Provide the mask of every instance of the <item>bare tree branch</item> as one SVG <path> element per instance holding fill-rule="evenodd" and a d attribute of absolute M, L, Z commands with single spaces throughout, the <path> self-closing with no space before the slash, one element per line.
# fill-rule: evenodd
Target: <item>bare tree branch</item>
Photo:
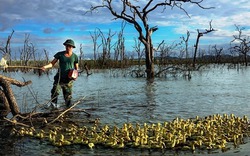
<path fill-rule="evenodd" d="M 236 29 L 237 32 L 238 30 L 238 35 L 233 35 L 234 39 L 231 41 L 230 46 L 231 44 L 236 42 L 236 44 L 232 47 L 230 48 L 232 51 L 244 56 L 244 60 L 246 67 L 247 65 L 247 60 L 248 54 L 250 51 L 250 36 L 243 35 L 243 32 L 242 31 L 246 28 L 242 27 L 238 26 L 240 25 L 235 25 Z"/>
<path fill-rule="evenodd" d="M 186 13 L 189 16 L 186 10 L 184 9 L 183 4 L 186 3 L 194 4 L 203 9 L 210 9 L 213 7 L 207 8 L 202 6 L 201 4 L 204 0 L 164 0 L 155 2 L 154 0 L 150 0 L 146 1 L 146 3 L 144 7 L 139 6 L 140 3 L 135 3 L 139 1 L 124 0 L 120 0 L 121 6 L 120 10 L 116 10 L 116 8 L 114 4 L 115 4 L 120 1 L 119 0 L 113 1 L 115 0 L 102 0 L 102 4 L 95 6 L 91 6 L 90 10 L 91 14 L 94 11 L 98 11 L 99 8 L 105 8 L 109 10 L 111 14 L 116 18 L 114 19 L 121 19 L 126 21 L 134 26 L 139 35 L 138 38 L 143 44 L 145 46 L 146 68 L 147 78 L 153 78 L 154 76 L 154 49 L 152 43 L 151 35 L 158 29 L 157 26 L 153 27 L 150 27 L 148 23 L 148 17 L 150 13 L 161 7 L 163 8 L 163 11 L 165 11 L 166 7 L 172 7 L 170 8 L 176 7 L 180 9 Z M 214 30 L 210 28 L 211 29 L 206 32 L 207 33 Z"/>

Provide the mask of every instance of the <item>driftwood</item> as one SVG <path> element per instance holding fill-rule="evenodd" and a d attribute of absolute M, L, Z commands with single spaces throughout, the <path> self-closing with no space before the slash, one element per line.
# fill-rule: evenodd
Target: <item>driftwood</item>
<path fill-rule="evenodd" d="M 18 105 L 15 98 L 11 88 L 11 84 L 21 87 L 32 83 L 31 81 L 23 82 L 1 75 L 0 76 L 0 118 L 0 138 L 5 135 L 5 131 L 10 133 L 21 129 L 24 127 L 39 130 L 44 129 L 52 129 L 55 127 L 62 127 L 60 126 L 66 127 L 72 125 L 70 124 L 81 125 L 96 124 L 99 119 L 94 119 L 89 118 L 92 115 L 83 109 L 75 109 L 73 108 L 84 100 L 84 97 L 80 99 L 76 102 L 69 108 L 51 109 L 46 109 L 45 112 L 39 112 L 33 111 L 26 113 L 21 113 L 19 110 Z M 13 116 L 10 120 L 6 116 L 11 112 Z M 84 118 L 85 115 L 87 118 Z"/>
<path fill-rule="evenodd" d="M 82 114 L 83 112 L 85 116 L 89 117 L 92 115 L 83 109 L 74 109 L 74 107 L 80 103 L 85 98 L 81 98 L 83 99 L 80 99 L 71 106 L 72 107 L 67 108 L 53 109 L 49 109 L 48 108 L 46 112 L 34 112 L 34 111 L 26 113 L 20 113 L 16 115 L 11 119 L 9 119 L 5 117 L 3 119 L 5 120 L 0 120 L 1 121 L 7 121 L 10 125 L 14 125 L 15 127 L 19 126 L 26 127 L 34 127 L 40 129 L 40 128 L 49 127 L 57 125 L 61 125 L 63 122 L 63 125 L 67 125 L 71 123 L 79 124 L 82 123 L 86 124 L 89 123 L 95 123 L 96 119 L 92 119 L 88 118 L 84 119 Z"/>
<path fill-rule="evenodd" d="M 72 106 L 65 110 L 60 114 L 53 120 L 50 122 L 46 124 L 49 125 L 55 122 L 56 121 L 66 113 L 76 106 L 78 104 L 82 101 L 80 100 L 78 101 L 72 105 Z M 88 115 L 89 116 L 90 116 L 89 112 Z M 85 111 L 85 113 L 86 113 L 86 112 Z"/>
<path fill-rule="evenodd" d="M 21 87 L 28 85 L 32 83 L 32 81 L 23 82 L 1 75 L 0 76 L 0 112 L 0 118 L 6 117 L 10 112 L 11 112 L 13 116 L 20 114 L 20 111 L 16 101 L 15 97 L 11 88 L 11 84 L 16 86 Z"/>

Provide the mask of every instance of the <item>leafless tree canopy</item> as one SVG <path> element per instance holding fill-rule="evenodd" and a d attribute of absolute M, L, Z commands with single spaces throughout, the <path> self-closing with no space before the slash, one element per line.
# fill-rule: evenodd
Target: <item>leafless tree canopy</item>
<path fill-rule="evenodd" d="M 154 78 L 154 51 L 151 38 L 151 35 L 158 29 L 157 26 L 150 27 L 148 24 L 148 15 L 157 9 L 163 9 L 162 13 L 165 13 L 164 12 L 167 7 L 174 8 L 174 7 L 178 8 L 182 10 L 189 16 L 185 9 L 183 8 L 183 4 L 186 3 L 194 4 L 203 9 L 211 9 L 209 8 L 205 8 L 200 4 L 204 1 L 202 0 L 162 0 L 162 2 L 152 0 L 148 0 L 144 5 L 145 6 L 140 6 L 137 0 L 132 1 L 126 0 L 120 0 L 121 6 L 123 7 L 117 8 L 116 8 L 115 4 L 120 1 L 107 0 L 103 0 L 101 5 L 93 6 L 90 8 L 90 12 L 97 11 L 99 10 L 97 9 L 105 8 L 109 10 L 110 12 L 114 17 L 114 19 L 120 19 L 124 20 L 129 23 L 132 24 L 137 31 L 139 35 L 138 39 L 142 42 L 145 47 L 146 68 L 147 78 L 152 79 L 150 78 Z"/>
<path fill-rule="evenodd" d="M 210 33 L 214 31 L 216 31 L 212 26 L 212 19 L 209 23 L 209 29 L 204 29 L 206 30 L 202 32 L 201 33 L 199 29 L 197 29 L 197 35 L 196 44 L 194 45 L 195 49 L 193 60 L 193 67 L 195 67 L 196 62 L 196 58 L 198 47 L 200 37 L 201 37 L 206 34 Z"/>
<path fill-rule="evenodd" d="M 238 26 L 240 25 L 235 25 L 236 29 L 236 30 L 238 33 L 238 35 L 233 35 L 234 39 L 231 41 L 231 45 L 232 43 L 236 43 L 235 45 L 231 47 L 231 50 L 234 52 L 238 53 L 239 55 L 243 55 L 245 64 L 247 67 L 247 58 L 248 54 L 250 51 L 250 36 L 247 36 L 243 34 L 243 30 L 246 28 L 242 27 Z"/>
<path fill-rule="evenodd" d="M 2 47 L 0 45 L 0 52 L 3 54 L 1 55 L 5 55 L 9 56 L 10 62 L 11 64 L 11 39 L 15 31 L 13 29 L 10 35 L 9 35 L 5 45 Z"/>

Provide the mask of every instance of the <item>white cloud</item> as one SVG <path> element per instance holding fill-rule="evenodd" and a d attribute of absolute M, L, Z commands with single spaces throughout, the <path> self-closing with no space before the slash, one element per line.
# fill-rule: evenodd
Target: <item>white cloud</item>
<path fill-rule="evenodd" d="M 14 28 L 21 25 L 26 28 L 19 29 L 19 27 L 17 27 L 16 32 L 25 32 L 35 36 L 38 42 L 40 36 L 41 43 L 45 43 L 47 38 L 47 40 L 56 40 L 56 44 L 64 40 L 63 36 L 59 33 L 66 32 L 70 33 L 72 35 L 78 35 L 73 38 L 82 38 L 87 39 L 86 35 L 89 36 L 89 32 L 99 26 L 104 30 L 112 28 L 113 17 L 107 9 L 98 9 L 98 12 L 83 14 L 92 6 L 96 6 L 102 4 L 102 0 L 70 0 L 51 0 L 47 1 L 43 0 L 25 0 L 25 4 L 22 0 L 0 0 L 0 34 L 7 35 L 6 30 L 8 31 Z M 160 27 L 173 27 L 173 30 L 178 36 L 185 35 L 187 30 L 195 34 L 198 28 L 202 30 L 209 28 L 209 23 L 212 19 L 212 27 L 218 31 L 213 32 L 214 38 L 222 40 L 232 37 L 235 30 L 234 24 L 240 25 L 249 28 L 250 26 L 250 1 L 246 0 L 230 1 L 232 0 L 204 0 L 201 4 L 205 7 L 216 7 L 213 9 L 203 9 L 194 4 L 186 3 L 183 6 L 191 18 L 188 17 L 184 11 L 177 8 L 173 8 L 167 7 L 166 10 L 162 7 L 149 14 L 149 23 L 151 27 L 157 25 Z M 130 1 L 133 3 L 143 6 L 149 1 L 147 0 L 141 0 L 137 1 Z M 117 10 L 122 7 L 119 0 L 115 0 L 114 7 Z M 162 0 L 155 0 L 154 4 L 158 2 L 162 2 Z M 248 29 L 244 31 L 244 32 L 250 35 Z M 131 37 L 131 31 L 126 33 Z M 39 36 L 38 32 L 45 33 Z M 29 25 L 23 23 L 33 22 Z M 159 34 L 160 38 L 165 35 Z M 22 36 L 18 34 L 14 34 L 17 36 Z M 205 37 L 210 38 L 210 35 Z M 0 38 L 0 43 L 3 41 Z M 32 27 L 36 28 L 34 31 Z M 50 35 L 44 37 L 43 35 Z M 136 35 L 138 33 L 132 33 Z M 194 34 L 192 37 L 195 38 Z"/>

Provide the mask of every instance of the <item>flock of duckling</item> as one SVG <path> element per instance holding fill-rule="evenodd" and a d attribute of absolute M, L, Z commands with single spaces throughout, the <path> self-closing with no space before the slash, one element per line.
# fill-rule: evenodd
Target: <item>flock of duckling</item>
<path fill-rule="evenodd" d="M 197 116 L 193 119 L 186 119 L 176 118 L 172 121 L 168 122 L 152 124 L 144 123 L 144 125 L 128 123 L 124 123 L 122 127 L 95 124 L 89 127 L 83 126 L 78 126 L 74 124 L 71 124 L 66 127 L 59 126 L 44 130 L 36 130 L 33 128 L 26 128 L 22 127 L 18 130 L 13 128 L 13 134 L 21 136 L 30 136 L 47 140 L 56 146 L 60 146 L 76 144 L 82 144 L 87 146 L 92 149 L 97 145 L 101 145 L 105 147 L 120 148 L 130 147 L 152 149 L 152 148 L 165 149 L 169 149 L 190 150 L 194 151 L 198 149 L 202 150 L 207 149 L 228 149 L 229 145 L 228 144 L 236 146 L 243 144 L 250 133 L 248 116 L 238 117 L 232 114 L 230 115 L 224 114 L 222 115 L 216 114 L 203 118 Z"/>

